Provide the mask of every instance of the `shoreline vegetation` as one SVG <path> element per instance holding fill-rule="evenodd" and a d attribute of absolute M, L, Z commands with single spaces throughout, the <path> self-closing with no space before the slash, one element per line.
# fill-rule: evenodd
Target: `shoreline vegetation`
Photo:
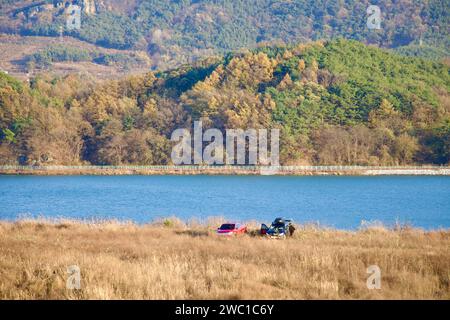
<path fill-rule="evenodd" d="M 0 175 L 38 175 L 42 176 L 63 175 L 97 175 L 101 176 L 110 175 L 280 175 L 303 176 L 339 175 L 348 176 L 369 176 L 392 175 L 427 175 L 450 176 L 450 166 L 410 166 L 388 167 L 366 166 L 208 166 L 204 166 L 0 166 Z"/>
<path fill-rule="evenodd" d="M 174 217 L 143 225 L 113 221 L 25 220 L 12 222 L 0 221 L 0 299 L 450 299 L 450 230 L 427 231 L 399 225 L 389 228 L 375 224 L 368 224 L 355 231 L 334 230 L 313 225 L 298 225 L 294 236 L 286 240 L 268 240 L 257 235 L 257 223 L 249 224 L 249 234 L 230 238 L 215 236 L 214 229 L 220 221 L 211 219 L 204 223 L 191 222 L 184 223 Z M 381 271 L 381 290 L 367 289 L 367 267 L 377 264 Z M 67 290 L 68 268 L 75 265 L 80 269 L 81 289 Z"/>

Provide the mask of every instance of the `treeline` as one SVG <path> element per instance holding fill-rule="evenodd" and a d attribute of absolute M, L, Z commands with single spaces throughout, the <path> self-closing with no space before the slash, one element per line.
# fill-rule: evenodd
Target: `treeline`
<path fill-rule="evenodd" d="M 170 164 L 171 134 L 176 128 L 190 128 L 194 120 L 202 120 L 204 128 L 279 128 L 281 132 L 281 164 L 340 164 L 363 165 L 448 164 L 450 160 L 450 84 L 449 67 L 440 63 L 422 59 L 405 57 L 364 45 L 356 41 L 336 40 L 288 46 L 265 47 L 220 58 L 212 58 L 171 71 L 147 74 L 98 83 L 93 79 L 72 75 L 56 79 L 43 75 L 32 80 L 29 85 L 18 81 L 4 74 L 0 74 L 0 164 L 15 164 Z"/>
<path fill-rule="evenodd" d="M 344 1 L 310 0 L 279 1 L 275 0 L 170 0 L 147 0 L 135 2 L 108 1 L 111 10 L 104 9 L 96 15 L 82 15 L 82 29 L 65 32 L 75 37 L 101 46 L 122 49 L 148 50 L 157 66 L 162 67 L 172 66 L 177 62 L 186 62 L 214 52 L 220 54 L 241 48 L 253 47 L 262 43 L 292 43 L 311 40 L 344 37 L 383 47 L 390 48 L 422 44 L 432 50 L 413 50 L 414 54 L 432 55 L 441 58 L 448 55 L 449 41 L 448 1 L 444 0 L 414 1 L 410 0 L 394 1 Z M 19 15 L 14 19 L 2 17 L 0 30 L 4 32 L 19 32 L 25 35 L 40 35 L 59 36 L 60 28 L 65 26 L 65 16 L 63 10 L 50 12 L 43 10 L 31 16 Z M 367 26 L 367 8 L 371 5 L 377 5 L 381 8 L 382 20 L 381 30 L 369 30 Z M 406 49 L 401 51 L 409 54 L 410 50 Z"/>
<path fill-rule="evenodd" d="M 393 51 L 399 54 L 407 56 L 418 57 L 426 58 L 426 59 L 439 61 L 445 59 L 450 59 L 447 48 L 442 48 L 425 45 L 418 45 L 412 44 L 414 45 L 410 45 L 396 48 Z"/>

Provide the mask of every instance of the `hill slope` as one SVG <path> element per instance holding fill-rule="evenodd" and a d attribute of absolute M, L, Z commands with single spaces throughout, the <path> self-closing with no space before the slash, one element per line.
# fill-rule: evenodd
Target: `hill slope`
<path fill-rule="evenodd" d="M 31 81 L 30 86 L 5 75 L 0 75 L 0 158 L 2 163 L 76 164 L 88 162 L 98 164 L 170 164 L 171 144 L 168 139 L 175 128 L 189 128 L 195 119 L 202 119 L 205 127 L 228 128 L 281 128 L 281 160 L 283 164 L 340 164 L 389 165 L 419 163 L 448 163 L 450 159 L 450 84 L 449 67 L 436 62 L 401 56 L 353 41 L 336 40 L 288 46 L 266 47 L 221 58 L 211 58 L 195 64 L 165 72 L 147 74 L 96 84 L 94 80 L 73 75 L 56 79 L 42 76 Z"/>
<path fill-rule="evenodd" d="M 121 49 L 146 50 L 151 57 L 155 67 L 166 68 L 188 62 L 214 53 L 221 54 L 231 50 L 253 47 L 260 43 L 285 43 L 342 37 L 388 48 L 422 44 L 433 51 L 433 57 L 441 58 L 448 55 L 449 43 L 449 2 L 444 0 L 414 1 L 375 1 L 281 0 L 185 0 L 181 1 L 169 0 L 129 0 L 125 1 L 111 0 L 76 0 L 83 8 L 82 29 L 72 31 L 64 30 L 65 34 L 100 46 Z M 13 33 L 24 35 L 59 36 L 61 27 L 65 28 L 65 14 L 63 9 L 51 6 L 55 1 L 21 1 L 0 0 L 0 32 Z M 367 8 L 374 3 L 380 7 L 382 20 L 381 30 L 369 30 L 366 24 L 368 19 Z M 31 9 L 14 11 L 32 3 L 50 4 Z M 422 53 L 430 56 L 429 50 L 411 49 L 413 54 Z M 409 54 L 410 48 L 399 51 Z"/>

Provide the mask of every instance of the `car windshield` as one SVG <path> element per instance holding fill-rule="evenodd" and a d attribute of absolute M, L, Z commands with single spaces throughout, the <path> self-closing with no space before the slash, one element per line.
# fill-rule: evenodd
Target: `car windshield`
<path fill-rule="evenodd" d="M 272 228 L 284 228 L 285 226 L 285 224 L 283 223 L 274 223 L 273 225 L 272 223 Z"/>
<path fill-rule="evenodd" d="M 223 224 L 220 228 L 220 230 L 231 230 L 235 229 L 235 224 Z"/>

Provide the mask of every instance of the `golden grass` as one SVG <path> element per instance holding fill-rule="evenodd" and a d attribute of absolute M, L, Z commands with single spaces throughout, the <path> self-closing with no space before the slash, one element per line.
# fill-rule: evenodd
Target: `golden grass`
<path fill-rule="evenodd" d="M 383 227 L 368 227 L 355 232 L 340 231 L 306 226 L 301 226 L 291 240 L 269 240 L 249 235 L 228 239 L 216 237 L 212 227 L 196 223 L 189 227 L 178 221 L 164 222 L 140 226 L 130 223 L 106 222 L 99 223 L 27 221 L 0 223 L 0 299 L 318 299 L 450 299 L 450 230 L 428 232 L 406 228 L 390 230 Z M 366 285 L 368 266 L 376 264 L 382 269 L 381 290 L 369 290 Z M 81 290 L 66 290 L 67 267 L 77 264 L 81 270 Z"/>

